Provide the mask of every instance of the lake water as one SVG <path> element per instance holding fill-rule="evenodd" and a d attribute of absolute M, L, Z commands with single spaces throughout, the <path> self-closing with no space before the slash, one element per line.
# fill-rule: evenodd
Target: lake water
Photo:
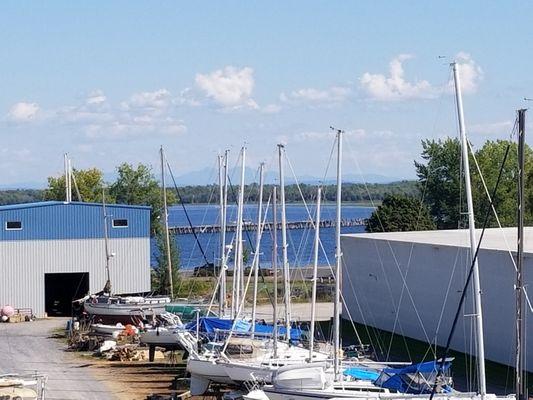
<path fill-rule="evenodd" d="M 192 234 L 176 235 L 176 241 L 180 254 L 181 268 L 188 269 L 205 264 L 205 260 L 200 249 L 200 245 L 209 262 L 219 261 L 220 235 L 216 233 L 198 233 L 199 245 Z M 288 256 L 290 266 L 305 266 L 312 263 L 314 233 L 312 229 L 287 230 Z M 217 205 L 186 205 L 186 211 L 194 226 L 204 225 L 219 224 L 219 210 Z M 320 253 L 319 264 L 324 265 L 334 263 L 335 241 L 335 228 L 322 228 L 320 234 L 323 249 Z M 289 204 L 286 208 L 287 221 L 303 221 L 313 219 L 316 211 L 314 205 L 307 208 L 302 204 Z M 372 207 L 349 205 L 342 205 L 342 219 L 368 218 L 373 211 Z M 272 255 L 272 232 L 266 231 L 262 235 L 260 264 L 267 267 L 271 265 Z M 186 214 L 181 206 L 174 206 L 169 208 L 169 226 L 188 226 Z M 335 204 L 324 204 L 321 208 L 321 220 L 335 220 Z M 257 205 L 252 204 L 244 206 L 244 220 L 253 222 L 257 220 Z M 251 251 L 255 244 L 255 232 L 244 232 L 243 237 L 250 254 L 249 262 L 252 258 Z M 227 217 L 228 224 L 235 224 L 237 217 L 237 209 L 235 205 L 228 206 Z M 363 226 L 342 228 L 342 233 L 355 233 L 365 231 Z M 235 236 L 235 232 L 227 232 L 226 237 L 226 244 L 230 244 Z M 152 242 L 152 265 L 155 265 L 155 257 L 157 250 Z M 267 210 L 266 221 L 272 221 L 272 209 Z M 278 230 L 278 239 L 279 253 L 281 256 L 281 232 Z M 279 206 L 278 208 L 278 222 L 281 221 Z"/>
<path fill-rule="evenodd" d="M 396 335 L 367 326 L 355 324 L 364 344 L 371 344 L 378 359 L 394 361 L 410 361 L 418 362 L 426 358 L 428 345 L 422 342 Z M 314 231 L 310 229 L 299 229 L 297 230 L 288 230 L 288 250 L 289 262 L 292 267 L 311 265 L 313 247 Z M 455 357 L 453 372 L 456 390 L 470 391 L 475 389 L 475 376 L 471 358 L 461 353 L 452 351 L 449 355 Z M 512 369 L 487 361 L 488 390 L 502 395 L 512 391 Z M 176 242 L 180 251 L 181 267 L 187 270 L 205 263 L 194 237 L 190 235 L 176 235 Z M 217 205 L 188 205 L 186 208 L 193 225 L 219 224 L 219 211 Z M 326 265 L 328 260 L 334 264 L 335 240 L 335 228 L 322 228 L 320 237 L 325 252 L 320 252 L 320 265 Z M 208 261 L 218 260 L 219 248 L 219 234 L 198 234 L 199 240 L 206 254 Z M 343 205 L 342 212 L 342 219 L 369 218 L 374 208 L 353 205 Z M 302 221 L 311 219 L 303 204 L 291 204 L 286 207 L 287 221 Z M 271 265 L 271 255 L 272 237 L 271 232 L 265 231 L 261 246 L 261 265 L 267 267 Z M 177 226 L 187 226 L 188 222 L 181 206 L 176 206 L 169 209 L 169 224 Z M 344 319 L 342 330 L 343 345 L 355 344 L 355 337 L 352 324 Z M 324 204 L 321 210 L 321 220 L 335 220 L 335 204 Z M 246 205 L 243 218 L 247 221 L 256 221 L 257 205 Z M 319 323 L 318 333 L 327 338 L 333 331 L 329 321 Z M 228 206 L 228 223 L 235 223 L 237 211 L 235 206 Z M 255 232 L 245 232 L 244 236 L 248 249 L 252 247 L 249 243 L 255 243 Z M 364 231 L 364 227 L 342 228 L 342 233 L 355 233 Z M 231 242 L 236 233 L 231 232 L 227 234 L 227 244 Z M 315 208 L 310 206 L 309 212 L 314 219 Z M 272 222 L 272 214 L 270 209 L 266 219 Z M 278 231 L 278 245 L 281 246 L 281 235 Z M 530 373 L 528 379 L 533 380 Z"/>

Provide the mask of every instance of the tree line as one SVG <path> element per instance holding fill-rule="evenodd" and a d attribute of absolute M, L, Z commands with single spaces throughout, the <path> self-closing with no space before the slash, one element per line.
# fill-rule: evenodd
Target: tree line
<path fill-rule="evenodd" d="M 385 197 L 380 207 L 375 210 L 368 222 L 366 230 L 370 232 L 466 228 L 468 224 L 466 212 L 466 201 L 461 158 L 461 148 L 459 140 L 454 137 L 436 140 L 422 140 L 421 162 L 414 161 L 414 165 L 418 178 L 416 195 L 408 194 L 392 194 Z M 475 219 L 478 226 L 482 225 L 490 204 L 487 192 L 492 196 L 501 168 L 501 179 L 492 201 L 502 226 L 515 226 L 517 221 L 518 171 L 518 147 L 515 142 L 507 140 L 488 140 L 477 150 L 469 158 Z M 533 160 L 531 147 L 526 146 L 525 153 L 525 221 L 527 225 L 533 223 Z M 489 221 L 489 227 L 496 227 L 498 223 L 493 214 Z M 508 155 L 503 168 L 504 155 L 508 150 Z"/>
<path fill-rule="evenodd" d="M 123 173 L 127 173 L 128 177 L 119 177 L 116 182 L 104 182 L 103 174 L 99 169 L 73 170 L 81 197 L 77 197 L 76 188 L 73 188 L 73 201 L 100 202 L 102 202 L 102 189 L 106 187 L 106 201 L 110 203 L 131 202 L 125 204 L 145 204 L 152 205 L 156 191 L 161 198 L 161 190 L 158 182 L 154 177 L 152 183 L 146 180 L 146 172 L 153 177 L 149 167 L 142 164 L 138 166 L 121 166 Z M 366 184 L 354 183 L 344 183 L 342 190 L 342 201 L 347 202 L 369 203 L 373 202 L 380 203 L 386 195 L 397 194 L 404 194 L 415 197 L 419 194 L 418 183 L 412 179 L 384 184 L 370 183 Z M 47 200 L 65 200 L 64 176 L 48 178 L 48 187 L 44 189 L 28 189 L 0 190 L 0 205 L 23 203 Z M 219 185 L 211 185 L 185 186 L 177 188 L 184 204 L 218 204 Z M 287 202 L 316 201 L 316 185 L 306 184 L 300 184 L 300 188 L 295 184 L 289 184 L 285 188 Z M 259 188 L 257 183 L 245 185 L 245 197 L 248 202 L 258 202 Z M 323 186 L 323 201 L 336 201 L 336 186 L 327 184 Z M 166 189 L 168 200 L 170 205 L 178 204 L 179 200 L 175 188 L 171 187 Z M 238 195 L 239 186 L 229 186 L 228 193 L 228 203 L 235 203 Z M 272 192 L 272 185 L 265 185 L 264 190 L 267 195 Z M 136 173 L 143 182 L 134 182 L 133 177 Z M 126 188 L 127 196 L 120 192 Z M 129 184 L 135 184 L 130 189 Z"/>
<path fill-rule="evenodd" d="M 77 201 L 100 203 L 104 200 L 109 204 L 114 203 L 151 206 L 151 234 L 157 246 L 156 263 L 152 271 L 152 289 L 163 294 L 168 290 L 169 277 L 162 217 L 163 206 L 161 186 L 150 166 L 142 164 L 135 165 L 124 163 L 116 167 L 116 179 L 111 182 L 106 182 L 103 172 L 97 168 L 81 169 L 73 169 L 72 200 Z M 389 193 L 407 193 L 415 197 L 418 189 L 415 181 L 403 181 L 387 184 L 345 184 L 342 193 L 343 201 L 351 202 L 374 201 L 379 202 Z M 46 189 L 25 189 L 0 191 L 0 204 L 26 203 L 47 200 L 56 200 L 63 201 L 65 197 L 65 175 L 57 177 L 49 177 Z M 186 203 L 211 203 L 218 204 L 219 185 L 206 185 L 204 186 L 188 186 L 176 188 L 172 187 L 167 188 L 167 199 L 169 205 L 177 204 L 180 200 Z M 291 202 L 299 202 L 303 200 L 311 202 L 316 201 L 316 186 L 306 184 L 298 185 L 286 185 L 286 201 Z M 179 251 L 172 237 L 170 249 L 174 287 L 180 287 L 179 262 Z M 248 202 L 258 202 L 259 188 L 255 182 L 245 186 L 245 197 Z M 335 185 L 326 185 L 323 191 L 326 201 L 334 201 L 336 194 Z M 236 203 L 239 186 L 230 186 L 228 193 L 228 204 Z M 265 185 L 265 193 L 272 192 L 272 185 Z"/>

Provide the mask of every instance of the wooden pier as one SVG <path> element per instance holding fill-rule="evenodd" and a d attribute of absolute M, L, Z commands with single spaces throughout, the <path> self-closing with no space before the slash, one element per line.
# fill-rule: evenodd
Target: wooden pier
<path fill-rule="evenodd" d="M 202 225 L 198 226 L 173 226 L 169 227 L 169 232 L 180 235 L 196 233 L 219 233 L 221 228 L 220 225 Z M 287 222 L 287 229 L 309 229 L 314 228 L 314 222 L 309 220 L 304 221 L 299 221 Z M 343 219 L 341 222 L 341 227 L 347 227 L 364 226 L 366 223 L 366 219 L 360 218 L 355 218 L 353 219 Z M 257 223 L 249 222 L 245 222 L 243 225 L 243 230 L 248 231 L 257 231 Z M 335 220 L 324 220 L 320 222 L 320 228 L 328 228 L 335 227 Z M 265 231 L 274 230 L 274 224 L 271 222 L 266 222 L 264 229 Z M 236 229 L 236 224 L 229 224 L 227 227 L 227 232 L 234 232 Z M 281 230 L 281 223 L 278 223 L 277 229 Z"/>

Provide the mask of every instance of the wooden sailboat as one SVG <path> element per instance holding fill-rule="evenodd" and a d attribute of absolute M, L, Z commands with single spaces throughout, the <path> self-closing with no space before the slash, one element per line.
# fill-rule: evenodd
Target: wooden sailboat
<path fill-rule="evenodd" d="M 107 280 L 102 292 L 92 295 L 82 299 L 85 311 L 94 322 L 115 324 L 118 323 L 127 323 L 138 322 L 144 319 L 152 319 L 166 312 L 165 307 L 169 305 L 173 296 L 172 279 L 172 271 L 170 255 L 170 240 L 168 232 L 168 220 L 164 174 L 164 152 L 161 146 L 160 153 L 161 157 L 164 210 L 164 215 L 169 273 L 169 296 L 133 296 L 113 295 L 110 274 L 110 261 L 114 256 L 109 249 L 108 220 L 105 198 L 105 191 L 102 192 L 103 225 L 105 249 L 105 256 L 106 260 L 105 265 Z"/>

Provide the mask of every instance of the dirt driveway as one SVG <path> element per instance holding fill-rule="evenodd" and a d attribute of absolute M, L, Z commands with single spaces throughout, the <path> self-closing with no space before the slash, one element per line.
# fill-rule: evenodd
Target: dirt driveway
<path fill-rule="evenodd" d="M 48 376 L 48 382 L 46 388 L 47 399 L 76 400 L 109 400 L 118 398 L 108 388 L 106 384 L 88 369 L 80 359 L 73 354 L 64 351 L 65 347 L 62 343 L 56 340 L 50 339 L 51 332 L 55 329 L 65 327 L 66 319 L 51 319 L 32 322 L 11 324 L 0 323 L 0 373 L 39 373 Z"/>

